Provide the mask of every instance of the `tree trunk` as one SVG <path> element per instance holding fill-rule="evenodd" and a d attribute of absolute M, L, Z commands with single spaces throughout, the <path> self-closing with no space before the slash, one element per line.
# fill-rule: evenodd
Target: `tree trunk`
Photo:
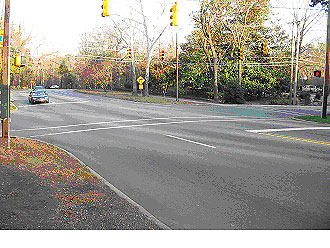
<path fill-rule="evenodd" d="M 132 75 L 132 79 L 133 91 L 133 95 L 136 96 L 137 96 L 137 83 L 136 79 L 135 66 L 134 62 L 132 61 L 131 67 Z"/>
<path fill-rule="evenodd" d="M 219 99 L 218 86 L 218 67 L 217 63 L 218 63 L 216 56 L 214 59 L 214 75 L 213 73 L 214 77 L 213 82 L 214 95 L 214 99 L 215 103 L 219 103 Z"/>
<path fill-rule="evenodd" d="M 143 90 L 144 96 L 148 97 L 149 95 L 149 91 L 148 86 L 149 80 L 150 70 L 151 58 L 152 50 L 154 49 L 151 49 L 151 51 L 149 53 L 146 69 L 145 77 L 144 88 L 144 92 Z"/>

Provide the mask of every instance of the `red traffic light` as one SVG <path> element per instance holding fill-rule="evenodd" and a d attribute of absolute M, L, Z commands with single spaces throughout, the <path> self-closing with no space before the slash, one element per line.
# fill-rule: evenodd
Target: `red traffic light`
<path fill-rule="evenodd" d="M 129 47 L 127 50 L 127 56 L 130 60 L 132 57 L 131 54 L 132 56 L 131 50 Z"/>
<path fill-rule="evenodd" d="M 164 60 L 164 56 L 165 54 L 164 50 L 160 50 L 159 56 L 160 58 L 160 60 Z"/>
<path fill-rule="evenodd" d="M 314 76 L 317 77 L 319 77 L 320 79 L 321 75 L 321 71 L 319 70 L 315 70 L 314 72 Z"/>

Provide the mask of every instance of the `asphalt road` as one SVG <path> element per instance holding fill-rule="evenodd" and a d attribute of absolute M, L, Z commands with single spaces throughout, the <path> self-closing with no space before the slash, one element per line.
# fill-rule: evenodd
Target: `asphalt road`
<path fill-rule="evenodd" d="M 13 91 L 12 96 L 19 110 L 12 113 L 11 136 L 28 137 L 52 143 L 71 152 L 108 181 L 172 229 L 330 229 L 330 125 L 294 120 L 290 118 L 298 115 L 319 114 L 321 107 L 225 105 L 201 104 L 169 105 L 147 103 L 138 103 L 76 93 L 71 90 L 50 90 L 50 104 L 29 105 L 27 101 L 27 91 Z"/>

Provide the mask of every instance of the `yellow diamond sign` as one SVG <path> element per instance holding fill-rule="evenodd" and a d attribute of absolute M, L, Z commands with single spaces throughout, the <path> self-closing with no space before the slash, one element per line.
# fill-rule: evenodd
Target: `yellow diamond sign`
<path fill-rule="evenodd" d="M 137 80 L 138 83 L 142 85 L 145 81 L 145 80 L 141 75 Z"/>

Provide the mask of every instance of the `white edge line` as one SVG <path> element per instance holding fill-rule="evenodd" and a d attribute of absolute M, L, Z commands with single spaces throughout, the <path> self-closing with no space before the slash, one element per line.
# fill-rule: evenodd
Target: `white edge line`
<path fill-rule="evenodd" d="M 194 141 L 178 137 L 171 135 L 166 135 L 164 136 L 170 137 L 176 139 L 177 139 L 191 143 L 192 143 L 203 146 L 209 147 L 214 149 L 218 148 L 217 147 L 209 145 Z"/>
<path fill-rule="evenodd" d="M 254 133 L 267 132 L 274 132 L 291 131 L 295 131 L 312 130 L 330 130 L 330 127 L 303 127 L 301 128 L 289 128 L 275 129 L 271 129 L 249 130 L 245 130 L 245 131 Z"/>

